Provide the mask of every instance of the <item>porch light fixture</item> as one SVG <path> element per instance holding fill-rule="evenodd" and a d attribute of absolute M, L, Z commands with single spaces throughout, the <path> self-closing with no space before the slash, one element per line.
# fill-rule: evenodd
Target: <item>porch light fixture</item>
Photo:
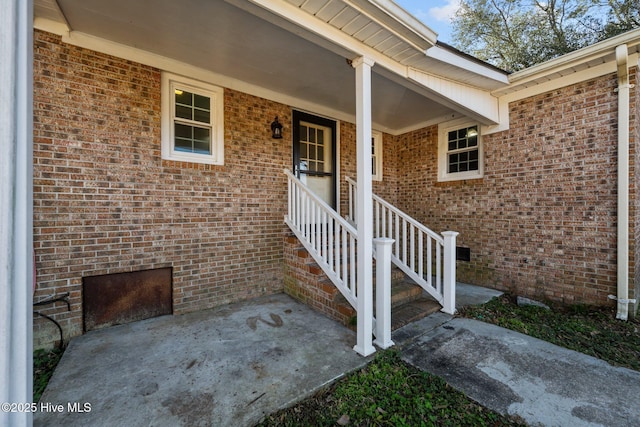
<path fill-rule="evenodd" d="M 277 115 L 274 120 L 271 124 L 272 136 L 273 139 L 282 139 L 282 130 L 283 126 L 279 123 Z"/>

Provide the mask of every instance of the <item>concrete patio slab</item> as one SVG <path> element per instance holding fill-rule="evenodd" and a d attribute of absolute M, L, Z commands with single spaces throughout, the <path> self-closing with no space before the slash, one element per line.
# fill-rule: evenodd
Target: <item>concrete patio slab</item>
<path fill-rule="evenodd" d="M 40 401 L 41 410 L 34 415 L 34 426 L 253 426 L 265 415 L 301 399 L 341 376 L 366 364 L 369 359 L 361 357 L 352 349 L 356 341 L 355 333 L 285 295 L 280 294 L 206 311 L 176 316 L 165 316 L 90 332 L 72 340 Z"/>
<path fill-rule="evenodd" d="M 206 311 L 178 316 L 166 316 L 91 332 L 72 340 L 39 403 L 41 410 L 34 415 L 34 426 L 253 426 L 265 415 L 301 400 L 338 378 L 365 365 L 372 358 L 363 358 L 352 350 L 356 337 L 354 332 L 284 295 L 274 295 Z M 640 425 L 640 372 L 612 366 L 605 362 L 522 334 L 477 321 L 437 312 L 394 331 L 392 337 L 404 360 L 423 370 L 439 376 L 484 406 L 504 414 L 518 415 L 532 425 L 555 426 L 623 426 Z M 457 306 L 483 303 L 501 293 L 458 283 Z"/>

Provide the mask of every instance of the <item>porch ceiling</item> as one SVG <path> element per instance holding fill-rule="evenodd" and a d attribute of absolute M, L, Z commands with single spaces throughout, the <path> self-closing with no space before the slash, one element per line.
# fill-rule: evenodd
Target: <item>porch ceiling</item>
<path fill-rule="evenodd" d="M 65 24 L 72 33 L 82 33 L 160 55 L 282 95 L 295 107 L 319 106 L 319 112 L 340 117 L 352 117 L 355 113 L 355 78 L 353 69 L 346 60 L 357 56 L 355 52 L 327 38 L 326 34 L 317 34 L 261 7 L 260 1 L 232 0 L 159 0 L 149 1 L 109 0 L 35 0 L 35 15 L 39 17 Z M 340 25 L 343 32 L 350 31 L 355 40 L 403 66 L 421 68 L 430 65 L 434 71 L 450 72 L 452 67 L 424 54 L 435 42 L 435 34 L 425 26 L 416 25 L 400 12 L 400 22 L 389 18 L 390 26 L 381 26 L 375 23 L 380 10 L 376 9 L 376 4 L 357 0 L 320 0 L 303 2 L 291 0 L 286 4 L 295 6 L 333 26 Z M 414 82 L 391 76 L 389 72 L 376 64 L 372 78 L 372 120 L 377 129 L 395 134 L 460 115 L 464 108 L 456 112 L 452 105 L 426 92 Z M 471 85 L 478 75 L 461 69 L 458 82 Z"/>

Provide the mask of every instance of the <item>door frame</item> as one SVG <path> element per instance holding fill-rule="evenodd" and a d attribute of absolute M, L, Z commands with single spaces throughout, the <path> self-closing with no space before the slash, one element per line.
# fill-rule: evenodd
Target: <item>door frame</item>
<path fill-rule="evenodd" d="M 293 162 L 292 169 L 296 174 L 296 166 L 299 162 L 300 158 L 299 144 L 295 142 L 300 140 L 300 121 L 304 121 L 330 128 L 332 141 L 331 153 L 332 157 L 332 176 L 331 180 L 332 192 L 332 207 L 339 212 L 339 207 L 338 203 L 339 197 L 338 177 L 339 177 L 338 147 L 339 143 L 338 136 L 338 122 L 335 120 L 305 112 L 297 110 L 292 110 L 292 140 Z"/>

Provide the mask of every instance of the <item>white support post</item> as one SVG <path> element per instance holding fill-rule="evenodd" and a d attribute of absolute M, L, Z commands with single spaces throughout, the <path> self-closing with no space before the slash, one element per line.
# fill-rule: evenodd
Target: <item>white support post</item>
<path fill-rule="evenodd" d="M 32 330 L 33 266 L 33 224 L 32 181 L 33 129 L 32 124 L 33 110 L 32 80 L 33 48 L 33 0 L 0 0 L 0 75 L 0 188 L 0 404 L 23 404 L 32 402 L 32 360 L 33 334 Z M 32 414 L 27 411 L 0 411 L 0 426 L 28 426 L 32 424 Z"/>
<path fill-rule="evenodd" d="M 455 305 L 456 280 L 456 237 L 459 233 L 452 231 L 446 231 L 442 233 L 444 239 L 443 258 L 443 282 L 442 286 L 443 298 L 443 307 L 441 311 L 453 315 L 456 311 Z"/>
<path fill-rule="evenodd" d="M 391 253 L 394 240 L 389 238 L 375 238 L 374 242 L 376 249 L 376 336 L 374 343 L 384 349 L 394 345 L 391 339 Z"/>
<path fill-rule="evenodd" d="M 356 193 L 357 235 L 358 239 L 357 252 L 357 343 L 354 350 L 363 356 L 367 356 L 375 352 L 375 348 L 372 343 L 373 319 L 372 261 L 373 253 L 373 220 L 371 142 L 372 135 L 371 102 L 371 71 L 374 61 L 365 57 L 361 57 L 354 60 L 352 64 L 356 72 L 356 140 L 357 176 L 358 188 Z"/>

